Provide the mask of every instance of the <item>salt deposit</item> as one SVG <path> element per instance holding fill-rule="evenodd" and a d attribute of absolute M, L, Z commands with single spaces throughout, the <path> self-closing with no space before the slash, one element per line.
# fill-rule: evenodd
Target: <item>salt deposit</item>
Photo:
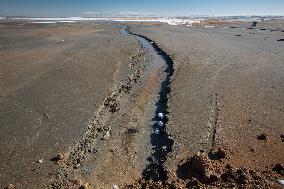
<path fill-rule="evenodd" d="M 108 21 L 127 22 L 157 22 L 166 23 L 170 25 L 185 25 L 190 26 L 195 23 L 199 23 L 205 19 L 200 19 L 180 18 L 151 18 L 147 19 L 141 18 L 135 18 L 131 19 L 123 18 L 98 18 L 90 17 L 92 18 L 86 17 L 38 17 L 39 18 L 33 17 L 25 17 L 27 18 L 20 17 L 10 18 L 13 20 L 28 20 L 35 21 L 34 23 L 52 23 L 56 22 L 63 23 L 72 23 L 76 21 Z M 0 19 L 3 18 L 4 20 L 4 17 L 0 17 Z"/>
<path fill-rule="evenodd" d="M 36 22 L 32 22 L 30 23 L 39 24 L 53 24 L 58 22 L 48 21 L 38 21 Z"/>

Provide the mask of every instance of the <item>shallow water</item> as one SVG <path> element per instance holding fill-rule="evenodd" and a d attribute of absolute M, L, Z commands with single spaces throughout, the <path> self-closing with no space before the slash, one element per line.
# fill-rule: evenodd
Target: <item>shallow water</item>
<path fill-rule="evenodd" d="M 161 82 L 159 91 L 158 98 L 155 104 L 156 106 L 155 114 L 151 120 L 155 123 L 151 126 L 153 131 L 150 137 L 153 148 L 154 153 L 148 158 L 149 163 L 144 170 L 142 174 L 146 180 L 163 181 L 167 180 L 167 174 L 165 170 L 163 165 L 166 160 L 168 153 L 172 151 L 172 146 L 174 141 L 169 136 L 166 129 L 167 115 L 167 103 L 168 99 L 167 96 L 170 91 L 170 79 L 173 73 L 173 63 L 170 57 L 163 51 L 151 40 L 143 36 L 137 34 L 131 33 L 127 27 L 123 26 L 121 30 L 121 33 L 135 36 L 141 47 L 145 49 L 147 53 L 151 55 L 151 60 L 145 70 L 144 76 L 147 80 L 145 84 L 145 88 L 142 93 L 150 88 L 154 83 L 152 82 Z M 164 126 L 162 127 L 158 126 L 158 121 L 164 121 Z M 163 113 L 165 116 L 162 120 L 158 116 L 159 113 Z M 164 71 L 162 75 L 159 75 L 159 73 L 162 69 Z M 155 91 L 149 91 L 153 93 Z"/>

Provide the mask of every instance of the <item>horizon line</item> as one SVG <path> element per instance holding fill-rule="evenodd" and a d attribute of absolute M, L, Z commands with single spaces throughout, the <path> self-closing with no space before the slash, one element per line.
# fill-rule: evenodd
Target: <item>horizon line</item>
<path fill-rule="evenodd" d="M 10 16 L 4 15 L 0 15 L 0 17 L 11 18 L 17 18 L 15 17 L 22 18 L 103 18 L 122 17 L 205 17 L 209 18 L 214 17 L 283 17 L 284 15 L 276 14 L 267 14 L 263 15 L 253 14 L 248 14 L 230 15 L 199 15 L 195 14 L 191 15 L 141 15 L 137 14 L 129 15 L 124 15 L 116 14 L 118 15 L 113 14 L 115 15 L 107 15 L 89 16 L 26 16 L 16 15 Z"/>

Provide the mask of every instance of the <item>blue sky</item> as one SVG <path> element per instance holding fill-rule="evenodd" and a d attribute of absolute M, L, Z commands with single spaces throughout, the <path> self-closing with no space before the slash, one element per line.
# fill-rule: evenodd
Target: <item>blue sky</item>
<path fill-rule="evenodd" d="M 120 13 L 125 15 L 134 14 L 164 16 L 177 16 L 200 15 L 217 15 L 215 16 L 224 15 L 284 15 L 284 0 L 119 0 L 121 1 L 113 0 L 0 0 L 0 15 L 13 16 L 82 16 L 87 16 L 108 15 L 116 14 Z"/>

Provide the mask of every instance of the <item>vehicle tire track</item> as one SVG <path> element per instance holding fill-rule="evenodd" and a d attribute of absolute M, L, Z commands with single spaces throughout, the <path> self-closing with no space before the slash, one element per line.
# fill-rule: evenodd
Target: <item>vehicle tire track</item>
<path fill-rule="evenodd" d="M 219 116 L 221 109 L 221 105 L 219 101 L 218 100 L 219 96 L 217 92 L 215 87 L 217 78 L 223 70 L 232 65 L 234 63 L 229 63 L 231 64 L 226 64 L 222 66 L 222 67 L 218 69 L 212 79 L 212 93 L 210 97 L 210 105 L 211 103 L 209 110 L 209 120 L 207 124 L 207 136 L 205 141 L 207 145 L 207 152 L 211 152 L 209 151 L 216 147 L 218 139 L 218 130 L 220 126 L 221 122 L 220 124 Z"/>

